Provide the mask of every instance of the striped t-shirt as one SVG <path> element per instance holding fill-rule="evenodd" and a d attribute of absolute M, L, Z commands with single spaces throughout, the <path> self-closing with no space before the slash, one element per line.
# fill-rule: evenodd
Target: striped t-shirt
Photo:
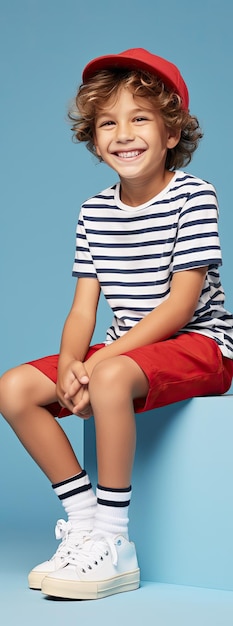
<path fill-rule="evenodd" d="M 173 273 L 203 266 L 209 266 L 204 286 L 195 312 L 191 320 L 180 332 L 194 331 L 213 338 L 218 344 L 223 354 L 233 359 L 233 317 L 224 307 L 224 294 L 219 275 L 218 267 L 222 262 L 218 230 L 218 209 L 215 189 L 211 184 L 181 171 L 177 171 L 168 185 L 159 194 L 143 205 L 132 207 L 123 204 L 120 198 L 120 182 L 89 199 L 82 205 L 76 232 L 76 251 L 73 269 L 74 277 L 94 277 L 98 279 L 102 290 L 113 312 L 113 321 L 106 334 L 106 345 L 120 337 L 151 311 L 168 298 Z"/>

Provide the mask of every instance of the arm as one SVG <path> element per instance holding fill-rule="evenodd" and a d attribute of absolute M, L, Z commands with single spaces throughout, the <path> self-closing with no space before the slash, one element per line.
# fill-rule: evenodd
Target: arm
<path fill-rule="evenodd" d="M 168 298 L 139 322 L 123 336 L 101 350 L 91 357 L 85 364 L 86 369 L 89 376 L 97 363 L 107 358 L 113 357 L 138 347 L 163 340 L 170 337 L 187 324 L 191 319 L 194 313 L 204 284 L 207 268 L 204 267 L 195 269 L 176 272 L 172 278 L 170 294 Z"/>
<path fill-rule="evenodd" d="M 100 288 L 98 280 L 94 278 L 79 278 L 76 288 L 74 298 L 70 312 L 65 323 L 62 335 L 58 368 L 57 395 L 61 404 L 67 406 L 67 408 L 72 409 L 72 404 L 69 397 L 64 398 L 71 385 L 75 380 L 75 385 L 73 385 L 74 392 L 79 390 L 88 381 L 85 377 L 86 372 L 82 363 L 88 350 L 95 326 L 96 320 L 96 314 L 100 292 Z M 74 373 L 74 365 L 76 366 Z M 79 367 L 77 363 L 80 363 Z"/>

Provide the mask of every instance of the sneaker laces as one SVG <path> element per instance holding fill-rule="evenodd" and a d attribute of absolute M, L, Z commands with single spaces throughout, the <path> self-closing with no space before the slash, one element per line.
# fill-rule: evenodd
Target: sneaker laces
<path fill-rule="evenodd" d="M 86 538 L 82 545 L 82 548 L 78 552 L 76 551 L 72 556 L 69 561 L 70 564 L 77 566 L 85 573 L 87 569 L 92 569 L 92 565 L 98 565 L 98 561 L 103 561 L 104 557 L 108 556 L 109 552 L 110 552 L 113 564 L 116 566 L 118 561 L 118 556 L 116 546 L 113 537 L 109 536 L 104 536 L 98 531 L 92 531 L 91 536 Z"/>
<path fill-rule="evenodd" d="M 66 521 L 60 518 L 57 522 L 55 529 L 55 536 L 57 540 L 61 540 L 61 542 L 52 558 L 54 558 L 58 556 L 62 558 L 69 556 L 72 552 L 76 552 L 80 545 L 87 536 L 89 532 L 79 529 L 81 528 L 75 528 L 70 521 Z"/>

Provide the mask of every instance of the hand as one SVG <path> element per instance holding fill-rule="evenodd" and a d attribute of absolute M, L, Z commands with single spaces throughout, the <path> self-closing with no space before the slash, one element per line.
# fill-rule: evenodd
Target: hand
<path fill-rule="evenodd" d="M 91 405 L 90 402 L 89 392 L 87 387 L 82 387 L 80 390 L 72 400 L 73 404 L 74 402 L 72 413 L 83 419 L 89 419 L 93 414 L 93 410 Z"/>
<path fill-rule="evenodd" d="M 93 413 L 92 408 L 90 403 L 88 387 L 89 380 L 89 376 L 87 374 L 86 367 L 80 362 L 75 362 L 75 366 L 73 366 L 72 370 L 73 374 L 77 376 L 77 379 L 76 376 L 72 382 L 71 382 L 69 391 L 64 394 L 64 399 L 69 402 L 73 404 L 72 413 L 84 419 L 88 419 Z M 82 383 L 82 385 L 78 388 L 78 384 Z M 77 388 L 78 390 L 75 394 L 74 392 Z"/>
<path fill-rule="evenodd" d="M 89 379 L 85 368 L 83 363 L 79 361 L 73 361 L 64 369 L 59 369 L 58 375 L 57 388 L 57 395 L 60 405 L 67 408 L 73 413 L 74 406 L 76 405 L 75 398 L 80 391 L 88 385 Z M 76 397 L 79 406 L 81 400 L 80 411 L 81 409 L 81 404 L 83 409 L 87 402 L 87 398 L 85 393 L 86 401 L 83 399 L 83 390 L 81 396 Z"/>
<path fill-rule="evenodd" d="M 93 415 L 93 411 L 90 402 L 88 387 L 87 385 L 83 385 L 76 395 L 72 398 L 73 407 L 72 409 L 72 413 L 84 419 L 87 419 Z"/>

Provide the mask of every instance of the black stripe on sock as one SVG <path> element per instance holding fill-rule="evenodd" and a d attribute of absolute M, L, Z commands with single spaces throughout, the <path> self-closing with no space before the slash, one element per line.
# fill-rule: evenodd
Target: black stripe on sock
<path fill-rule="evenodd" d="M 130 502 L 130 500 L 124 501 L 114 501 L 106 500 L 98 498 L 97 499 L 97 503 L 105 506 L 118 507 L 124 507 L 129 506 Z"/>
<path fill-rule="evenodd" d="M 130 492 L 132 489 L 132 487 L 130 486 L 126 488 L 114 488 L 104 487 L 98 484 L 97 483 L 97 488 L 104 491 L 109 492 L 122 493 L 120 492 L 125 493 Z"/>
<path fill-rule="evenodd" d="M 91 483 L 87 484 L 89 485 L 84 485 L 80 487 L 69 491 L 63 494 L 58 495 L 58 497 L 60 500 L 64 500 L 70 497 L 87 491 L 91 489 Z"/>
<path fill-rule="evenodd" d="M 87 475 L 85 470 L 82 470 L 82 472 L 70 478 L 66 479 L 65 480 L 55 484 L 52 484 L 52 488 L 54 489 L 61 486 L 65 485 L 69 483 L 77 480 L 86 476 Z"/>

